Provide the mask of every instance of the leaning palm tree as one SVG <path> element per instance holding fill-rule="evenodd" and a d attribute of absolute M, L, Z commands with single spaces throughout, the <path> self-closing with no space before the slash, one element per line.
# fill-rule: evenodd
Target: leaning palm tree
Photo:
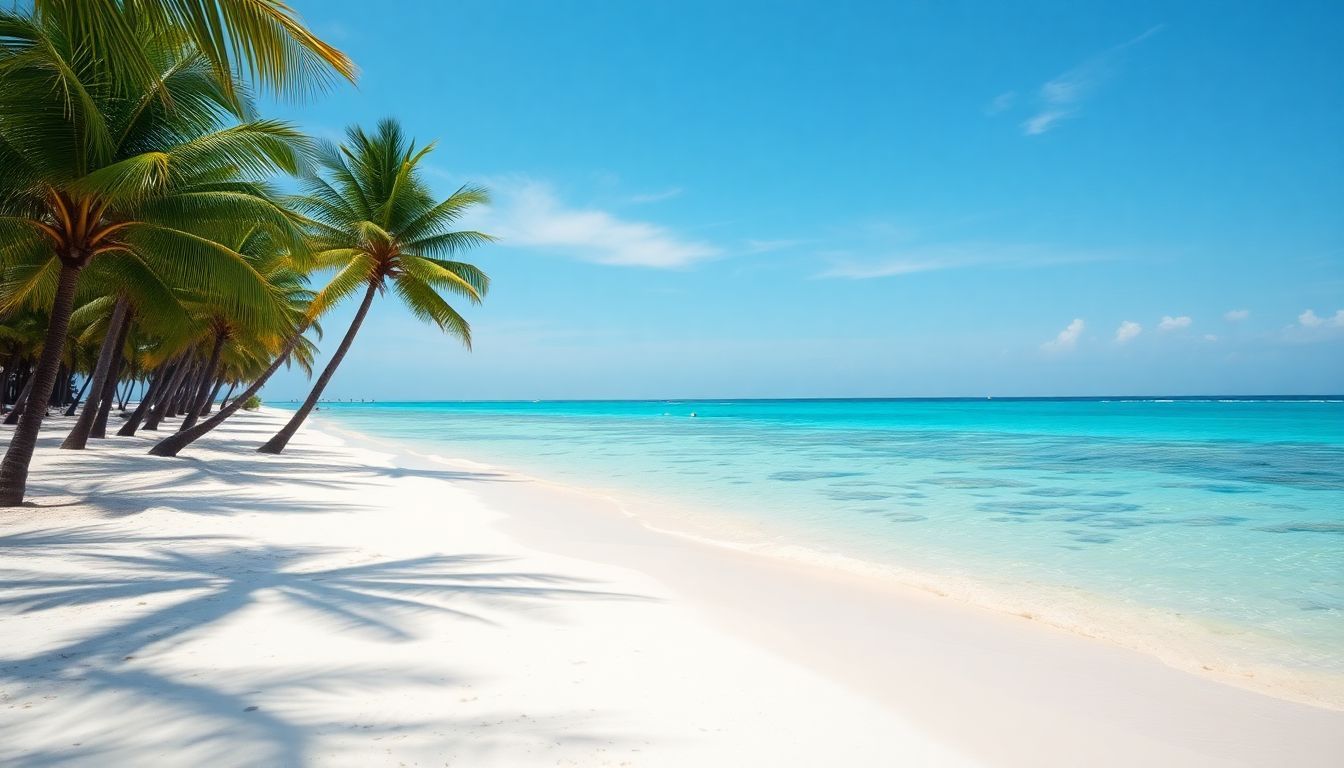
<path fill-rule="evenodd" d="M 226 351 L 225 374 L 231 383 L 252 382 L 237 397 L 231 397 L 234 387 L 230 386 L 230 396 L 227 403 L 222 403 L 219 411 L 203 421 L 183 428 L 159 442 L 148 452 L 153 456 L 173 457 L 190 444 L 212 431 L 229 418 L 252 397 L 257 394 L 280 368 L 297 365 L 311 378 L 313 362 L 316 358 L 316 345 L 303 335 L 310 329 L 320 335 L 321 329 L 319 322 L 306 314 L 313 297 L 296 285 L 283 291 L 292 310 L 292 325 L 287 331 L 263 333 L 243 339 Z M 134 428 L 135 418 L 134 414 L 127 427 Z"/>
<path fill-rule="evenodd" d="M 488 288 L 488 277 L 474 265 L 442 259 L 493 239 L 477 231 L 454 231 L 450 228 L 469 208 L 489 201 L 484 188 L 463 186 L 446 199 L 436 203 L 418 165 L 434 146 L 417 149 L 394 120 L 383 120 L 371 136 L 357 126 L 347 129 L 347 143 L 339 147 L 326 145 L 317 153 L 321 173 L 305 179 L 303 194 L 292 202 L 296 209 L 313 219 L 318 265 L 340 270 L 315 298 L 309 314 L 314 318 L 342 299 L 363 289 L 363 298 L 346 333 L 300 408 L 281 430 L 258 450 L 279 454 L 306 419 L 348 351 L 377 294 L 391 287 L 418 318 L 429 321 L 470 347 L 470 328 L 466 320 L 439 294 L 442 289 L 478 304 Z"/>
<path fill-rule="evenodd" d="M 258 180 L 277 172 L 298 173 L 307 144 L 302 136 L 286 124 L 255 120 L 234 124 L 234 118 L 251 118 L 250 111 L 236 109 L 233 92 L 220 86 L 208 59 L 171 31 L 140 30 L 141 49 L 162 75 L 129 99 L 91 61 L 82 38 L 71 38 L 58 24 L 0 10 L 0 168 L 0 261 L 6 268 L 0 287 L 0 310 L 45 309 L 50 318 L 28 401 L 43 405 L 51 397 L 81 274 L 92 260 L 116 258 L 141 264 L 173 284 L 192 284 L 232 302 L 240 313 L 276 314 L 278 307 L 265 282 L 240 255 L 222 243 L 225 235 L 259 220 L 304 242 L 292 216 L 274 203 Z M 0 507 L 22 503 L 29 465 L 44 414 L 42 407 L 25 408 L 0 467 Z"/>
<path fill-rule="evenodd" d="M 273 292 L 285 310 L 277 324 L 253 327 L 222 352 L 222 358 L 234 381 L 251 381 L 245 391 L 222 406 L 219 412 L 199 423 L 184 426 L 176 433 L 160 441 L 149 451 L 153 455 L 171 457 L 224 422 L 264 386 L 271 376 L 282 367 L 295 362 L 310 375 L 316 347 L 303 335 L 310 330 L 321 335 L 320 320 L 309 315 L 314 296 L 306 287 L 306 271 L 313 267 L 306 251 L 296 253 L 274 238 L 262 234 L 246 239 L 241 248 L 251 254 L 257 269 L 271 282 Z M 123 429 L 123 434 L 133 432 L 145 410 L 143 402 Z"/>
<path fill-rule="evenodd" d="M 235 357 L 240 353 L 239 346 L 249 349 L 265 349 L 265 340 L 284 336 L 311 300 L 312 294 L 306 287 L 306 275 L 297 270 L 284 247 L 279 247 L 267 229 L 259 227 L 247 232 L 238 242 L 232 244 L 265 280 L 286 311 L 262 323 L 256 323 L 255 313 L 239 315 L 231 305 L 207 294 L 190 297 L 194 316 L 204 332 L 202 348 L 211 350 L 205 357 L 207 362 L 196 384 L 180 429 L 186 430 L 194 426 L 205 406 L 227 356 Z"/>
<path fill-rule="evenodd" d="M 179 298 L 154 270 L 132 250 L 108 252 L 89 262 L 81 279 L 80 293 L 102 294 L 88 301 L 72 314 L 72 329 L 84 328 L 77 338 L 88 343 L 90 331 L 102 330 L 101 345 L 90 375 L 91 391 L 84 408 L 61 447 L 65 449 L 83 449 L 91 435 L 95 435 L 96 422 L 106 420 L 106 407 L 117 380 L 124 344 L 133 322 L 160 328 L 181 328 L 188 320 L 188 315 Z"/>

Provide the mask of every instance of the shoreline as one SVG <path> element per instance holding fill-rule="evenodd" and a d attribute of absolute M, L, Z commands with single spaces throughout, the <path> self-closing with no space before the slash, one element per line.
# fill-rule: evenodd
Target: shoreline
<path fill-rule="evenodd" d="M 1175 670 L 1298 704 L 1344 712 L 1344 677 L 1266 662 L 1265 655 L 1253 658 L 1216 639 L 1248 631 L 1241 626 L 1218 626 L 1210 620 L 1178 619 L 1153 606 L 1123 606 L 1101 594 L 1079 588 L 1048 587 L 1049 597 L 1033 599 L 1025 592 L 1011 593 L 987 580 L 970 574 L 955 575 L 882 563 L 845 553 L 807 546 L 800 534 L 784 542 L 757 523 L 737 519 L 726 524 L 716 512 L 622 488 L 579 485 L 568 479 L 552 479 L 539 470 L 424 452 L 418 444 L 367 434 L 346 427 L 322 413 L 314 416 L 314 424 L 355 444 L 388 452 L 422 467 L 442 466 L 492 471 L 563 492 L 590 496 L 653 533 L 681 538 L 691 543 L 828 570 L 840 570 L 858 578 L 879 579 L 897 591 L 912 590 L 955 602 L 970 610 L 1028 620 L 1051 629 L 1148 656 Z"/>
<path fill-rule="evenodd" d="M 176 461 L 144 456 L 151 438 L 101 440 L 82 454 L 55 450 L 56 432 L 44 433 L 32 481 L 41 506 L 2 518 L 0 628 L 11 641 L 0 662 L 0 761 L 24 764 L 141 762 L 358 765 L 392 762 L 485 765 L 818 765 L 1331 764 L 1344 749 L 1344 715 L 1239 689 L 1170 668 L 1147 656 L 911 590 L 893 591 L 870 578 L 699 543 L 653 531 L 581 491 L 526 481 L 479 465 L 418 467 L 401 452 L 363 446 L 313 423 L 281 457 L 252 452 L 279 417 L 270 410 L 237 417 Z"/>

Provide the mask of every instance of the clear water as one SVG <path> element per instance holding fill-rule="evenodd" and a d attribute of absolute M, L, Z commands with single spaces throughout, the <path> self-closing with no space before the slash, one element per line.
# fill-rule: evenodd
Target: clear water
<path fill-rule="evenodd" d="M 667 499 L 724 523 L 716 535 L 845 558 L 927 577 L 928 583 L 973 593 L 980 588 L 1042 617 L 1203 663 L 1253 669 L 1265 663 L 1309 673 L 1344 674 L 1344 399 L 1311 400 L 1022 400 L 517 402 L 324 404 L 321 418 L 366 434 L 410 442 L 428 452 L 512 466 L 550 478 Z"/>

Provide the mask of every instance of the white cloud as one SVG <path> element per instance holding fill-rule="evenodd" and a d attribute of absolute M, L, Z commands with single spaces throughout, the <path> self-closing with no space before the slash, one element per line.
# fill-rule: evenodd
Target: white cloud
<path fill-rule="evenodd" d="M 640 204 L 658 202 L 674 198 L 682 194 L 683 189 L 679 187 L 673 187 L 668 189 L 652 193 L 638 194 L 631 197 L 631 202 Z"/>
<path fill-rule="evenodd" d="M 1042 84 L 1037 93 L 1039 104 L 1036 113 L 1020 124 L 1025 135 L 1038 135 L 1046 133 L 1062 120 L 1078 113 L 1081 104 L 1113 71 L 1121 54 L 1126 50 L 1160 31 L 1162 24 L 1149 29 L 1140 35 L 1119 45 L 1113 47 Z"/>
<path fill-rule="evenodd" d="M 1063 352 L 1070 351 L 1075 348 L 1078 340 L 1085 327 L 1085 321 L 1080 318 L 1076 318 L 1052 340 L 1041 345 L 1042 349 L 1048 352 Z"/>
<path fill-rule="evenodd" d="M 1246 309 L 1241 309 L 1237 310 L 1230 310 L 1223 315 L 1226 322 L 1238 322 L 1246 319 L 1250 316 L 1250 311 Z"/>
<path fill-rule="evenodd" d="M 1187 328 L 1191 325 L 1192 321 L 1189 316 L 1179 316 L 1175 317 L 1169 316 L 1164 316 L 1158 324 L 1158 330 L 1165 332 Z"/>
<path fill-rule="evenodd" d="M 1015 91 L 1007 91 L 996 96 L 985 108 L 986 115 L 995 115 L 1003 112 L 1011 108 L 1015 102 L 1017 95 Z"/>
<path fill-rule="evenodd" d="M 1022 123 L 1023 132 L 1027 135 L 1038 135 L 1047 132 L 1059 121 L 1072 114 L 1072 110 L 1055 109 L 1042 111 Z"/>
<path fill-rule="evenodd" d="M 1323 326 L 1340 327 L 1344 327 L 1344 309 L 1337 310 L 1333 316 L 1329 317 L 1323 317 L 1316 315 L 1313 309 L 1307 309 L 1298 316 L 1298 321 L 1303 327 L 1314 328 Z"/>
<path fill-rule="evenodd" d="M 549 185 L 534 180 L 494 179 L 488 184 L 497 200 L 485 214 L 479 228 L 501 238 L 501 244 L 556 252 L 582 260 L 611 265 L 668 268 L 684 267 L 720 255 L 721 249 L 709 243 L 686 239 L 666 227 L 651 223 L 622 219 L 604 210 L 575 208 L 566 205 Z"/>
<path fill-rule="evenodd" d="M 1136 337 L 1142 332 L 1142 327 L 1139 323 L 1131 321 L 1123 321 L 1116 330 L 1115 337 L 1115 343 L 1124 344 Z"/>
<path fill-rule="evenodd" d="M 1203 339 L 1207 342 L 1217 342 L 1219 337 L 1214 334 L 1204 334 Z"/>
<path fill-rule="evenodd" d="M 1096 261 L 1108 258 L 1105 254 L 1063 250 L 1037 246 L 1022 246 L 985 243 L 960 243 L 937 246 L 924 246 L 911 248 L 902 253 L 882 259 L 857 261 L 844 252 L 823 253 L 833 262 L 831 267 L 817 276 L 825 278 L 868 279 L 898 276 L 926 272 L 977 267 L 1022 268 L 1040 267 Z"/>

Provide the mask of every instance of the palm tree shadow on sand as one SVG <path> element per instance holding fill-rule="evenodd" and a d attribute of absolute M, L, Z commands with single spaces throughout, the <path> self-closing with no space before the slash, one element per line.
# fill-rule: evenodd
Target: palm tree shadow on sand
<path fill-rule="evenodd" d="M 104 517 L 128 517 L 153 507 L 170 507 L 199 514 L 220 515 L 256 512 L 260 505 L 275 513 L 326 513 L 342 509 L 357 511 L 364 509 L 356 504 L 345 504 L 332 498 L 300 495 L 277 496 L 274 489 L 308 489 L 340 493 L 349 490 L 352 484 L 389 485 L 406 478 L 454 482 L 515 483 L 516 477 L 492 470 L 432 469 L 350 463 L 348 453 L 311 446 L 277 459 L 259 458 L 243 440 L 208 443 L 215 453 L 207 458 L 188 455 L 167 459 L 146 456 L 136 452 L 91 450 L 76 457 L 77 461 L 42 469 L 30 482 L 32 505 L 45 508 L 77 505 L 81 499 L 96 499 Z M 206 506 L 199 504 L 201 481 L 225 489 Z M 54 438 L 44 437 L 41 449 L 55 448 Z"/>
<path fill-rule="evenodd" d="M 59 698 L 43 706 L 79 706 L 88 714 L 115 713 L 106 723 L 146 725 L 130 737 L 124 727 L 109 727 L 82 739 L 20 756 L 0 745 L 0 762 L 25 766 L 114 761 L 132 746 L 165 755 L 184 749 L 197 761 L 231 763 L 254 753 L 254 764 L 301 765 L 309 762 L 317 735 L 356 730 L 362 736 L 430 725 L 438 747 L 456 754 L 482 746 L 466 739 L 470 724 L 443 717 L 417 722 L 327 722 L 294 706 L 269 708 L 256 701 L 291 701 L 306 694 L 365 696 L 383 686 L 454 686 L 466 679 L 437 670 L 341 665 L 315 668 L 295 659 L 292 673 L 199 670 L 182 673 L 180 654 L 172 664 L 157 663 L 159 654 L 191 640 L 206 629 L 263 600 L 280 599 L 334 627 L 388 644 L 388 659 L 395 660 L 397 642 L 411 639 L 410 618 L 426 612 L 477 624 L 495 624 L 513 608 L 548 619 L 547 606 L 568 601 L 650 599 L 636 595 L 604 591 L 581 579 L 508 568 L 506 558 L 475 554 L 440 555 L 329 566 L 341 549 L 227 546 L 188 552 L 174 550 L 171 538 L 122 536 L 97 525 L 73 529 L 36 531 L 0 538 L 0 553 L 22 553 L 0 575 L 0 616 L 32 615 L 56 609 L 114 604 L 150 606 L 110 625 L 98 625 L 33 654 L 0 656 L 0 683 L 10 702 Z M 502 712 L 496 719 L 517 730 L 496 732 L 494 740 L 614 743 L 622 737 L 593 732 L 590 714 L 546 720 Z M 13 743 L 29 718 L 0 720 L 0 744 Z M 90 565 L 102 571 L 96 579 L 51 567 L 57 563 Z M 121 546 L 117 551 L 97 552 L 98 547 Z"/>

